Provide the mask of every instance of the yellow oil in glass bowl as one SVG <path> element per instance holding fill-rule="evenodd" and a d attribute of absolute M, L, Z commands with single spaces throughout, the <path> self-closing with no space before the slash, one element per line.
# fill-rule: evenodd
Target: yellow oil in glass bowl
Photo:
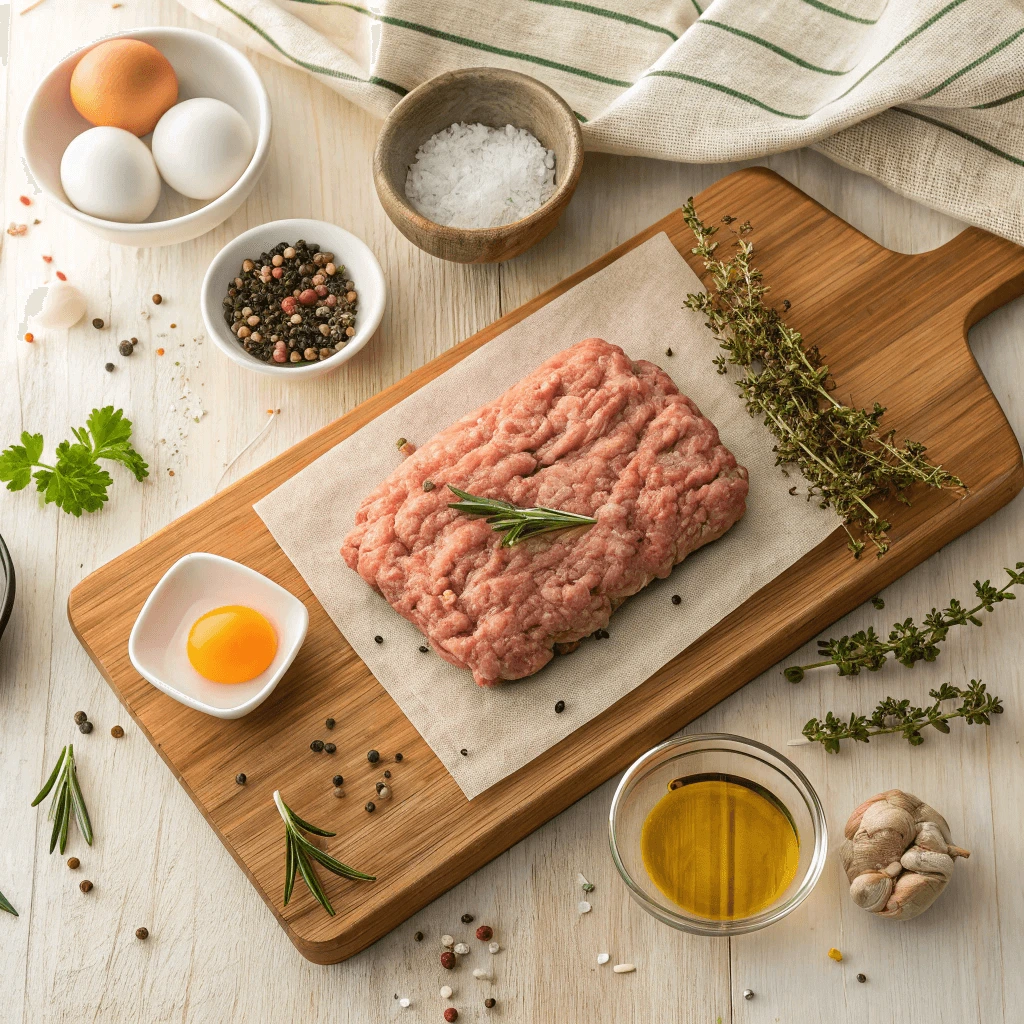
<path fill-rule="evenodd" d="M 666 897 L 691 914 L 720 922 L 749 917 L 769 907 L 788 887 L 796 875 L 799 859 L 799 839 L 791 814 L 772 793 L 748 779 L 721 773 L 707 773 L 675 779 L 647 816 L 641 834 L 641 859 L 650 878 Z"/>

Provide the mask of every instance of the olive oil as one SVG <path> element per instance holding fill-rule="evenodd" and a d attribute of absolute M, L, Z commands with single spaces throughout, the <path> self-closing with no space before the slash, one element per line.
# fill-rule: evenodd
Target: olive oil
<path fill-rule="evenodd" d="M 784 892 L 796 874 L 799 857 L 799 839 L 790 813 L 771 793 L 750 780 L 726 774 L 710 773 L 678 778 L 648 814 L 641 832 L 641 855 L 649 877 L 666 897 L 693 915 L 722 921 L 748 917 L 767 908 Z"/>

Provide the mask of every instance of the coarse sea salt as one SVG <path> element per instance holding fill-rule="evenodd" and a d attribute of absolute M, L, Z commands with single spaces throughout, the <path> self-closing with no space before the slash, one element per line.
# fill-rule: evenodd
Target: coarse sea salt
<path fill-rule="evenodd" d="M 431 137 L 419 148 L 407 174 L 406 195 L 418 213 L 438 224 L 469 229 L 488 228 L 510 223 L 534 213 L 555 191 L 555 154 L 544 147 L 529 131 L 509 124 L 500 129 L 480 124 L 455 123 Z"/>

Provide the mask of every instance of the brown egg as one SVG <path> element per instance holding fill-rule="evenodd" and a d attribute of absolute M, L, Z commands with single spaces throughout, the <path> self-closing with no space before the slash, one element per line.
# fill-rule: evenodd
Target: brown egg
<path fill-rule="evenodd" d="M 177 77 L 168 59 L 153 46 L 140 40 L 122 38 L 107 41 L 96 46 L 81 59 L 73 71 L 70 83 L 70 92 L 73 105 L 79 113 L 94 125 L 118 127 L 140 137 L 152 131 L 160 117 L 177 102 L 178 88 Z"/>

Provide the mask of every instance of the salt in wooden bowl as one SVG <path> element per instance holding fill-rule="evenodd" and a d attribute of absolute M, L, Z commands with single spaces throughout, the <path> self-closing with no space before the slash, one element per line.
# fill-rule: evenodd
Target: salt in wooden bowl
<path fill-rule="evenodd" d="M 484 263 L 505 261 L 524 252 L 554 229 L 576 188 L 584 157 L 580 123 L 566 102 L 546 85 L 526 75 L 498 68 L 469 68 L 442 74 L 416 87 L 397 104 L 386 118 L 376 146 L 373 165 L 375 187 L 386 214 L 402 233 L 418 247 L 439 258 L 460 263 Z M 480 123 L 497 128 L 510 124 L 527 130 L 555 154 L 556 187 L 552 196 L 535 212 L 519 220 L 495 227 L 472 229 L 440 225 L 419 214 L 407 198 L 405 188 L 408 171 L 420 146 L 435 134 L 457 122 Z"/>

